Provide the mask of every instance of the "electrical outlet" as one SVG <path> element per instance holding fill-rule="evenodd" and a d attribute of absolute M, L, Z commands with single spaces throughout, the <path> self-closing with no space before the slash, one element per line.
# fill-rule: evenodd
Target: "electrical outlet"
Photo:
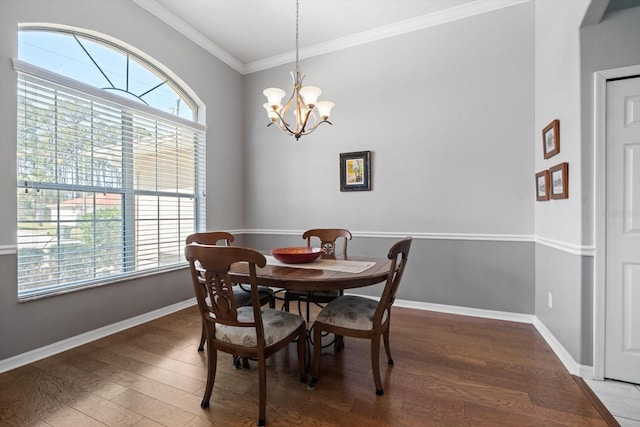
<path fill-rule="evenodd" d="M 553 306 L 553 300 L 552 293 L 550 292 L 548 292 L 548 307 L 551 309 Z"/>

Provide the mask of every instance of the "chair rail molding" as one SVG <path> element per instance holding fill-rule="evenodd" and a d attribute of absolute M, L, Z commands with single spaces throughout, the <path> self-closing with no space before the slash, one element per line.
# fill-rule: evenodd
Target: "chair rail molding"
<path fill-rule="evenodd" d="M 17 253 L 17 249 L 16 245 L 0 245 L 0 255 L 13 255 Z"/>
<path fill-rule="evenodd" d="M 576 255 L 585 256 L 594 256 L 595 248 L 593 245 L 582 245 L 556 240 L 550 238 L 533 235 L 519 234 L 490 234 L 468 233 L 441 233 L 413 232 L 409 231 L 403 232 L 352 231 L 353 237 L 379 238 L 385 238 L 392 239 L 410 236 L 416 239 L 433 240 L 454 240 L 477 241 L 523 242 L 528 242 L 535 243 L 550 247 Z M 292 235 L 299 236 L 306 230 L 268 229 L 240 229 L 231 231 L 234 234 L 283 235 Z"/>

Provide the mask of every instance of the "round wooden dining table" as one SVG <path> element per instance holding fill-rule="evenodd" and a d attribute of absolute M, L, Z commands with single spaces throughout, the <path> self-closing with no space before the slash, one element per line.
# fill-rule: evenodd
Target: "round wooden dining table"
<path fill-rule="evenodd" d="M 391 261 L 387 258 L 378 258 L 366 256 L 349 255 L 347 258 L 337 257 L 337 260 L 372 262 L 376 264 L 362 272 L 347 272 L 319 269 L 304 268 L 301 264 L 272 265 L 268 264 L 263 268 L 256 268 L 256 273 L 259 284 L 271 287 L 303 291 L 321 291 L 342 290 L 373 285 L 385 281 L 389 271 Z M 229 274 L 233 281 L 239 283 L 248 283 L 248 265 L 244 263 L 239 263 L 232 266 Z"/>

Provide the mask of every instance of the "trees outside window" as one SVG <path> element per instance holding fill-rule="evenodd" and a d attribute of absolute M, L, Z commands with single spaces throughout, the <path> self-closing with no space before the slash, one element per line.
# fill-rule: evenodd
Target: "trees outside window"
<path fill-rule="evenodd" d="M 167 76 L 132 52 L 108 42 L 74 32 L 37 28 L 23 28 L 19 33 L 19 59 L 14 62 L 18 77 L 17 191 L 18 211 L 18 295 L 20 299 L 30 299 L 173 268 L 183 263 L 182 250 L 185 236 L 204 227 L 204 126 L 196 122 L 197 110 L 193 101 Z M 47 57 L 56 57 L 55 66 L 47 64 Z M 134 81 L 127 71 L 137 69 Z"/>

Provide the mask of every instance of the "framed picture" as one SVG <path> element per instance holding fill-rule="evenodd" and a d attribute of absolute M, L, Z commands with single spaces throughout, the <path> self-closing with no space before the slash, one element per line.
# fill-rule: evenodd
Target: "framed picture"
<path fill-rule="evenodd" d="M 552 157 L 560 151 L 560 143 L 559 124 L 559 120 L 555 119 L 544 128 L 542 132 L 543 142 L 543 150 L 545 159 Z"/>
<path fill-rule="evenodd" d="M 550 175 L 549 170 L 545 170 L 540 172 L 535 175 L 536 187 L 536 201 L 546 201 L 550 199 L 549 189 L 549 185 Z"/>
<path fill-rule="evenodd" d="M 549 169 L 550 179 L 550 199 L 564 199 L 568 198 L 569 194 L 568 189 L 568 163 L 564 162 L 552 167 Z"/>
<path fill-rule="evenodd" d="M 363 151 L 359 152 L 340 153 L 340 191 L 367 191 L 371 190 L 371 167 L 370 163 L 371 157 L 371 151 Z"/>

